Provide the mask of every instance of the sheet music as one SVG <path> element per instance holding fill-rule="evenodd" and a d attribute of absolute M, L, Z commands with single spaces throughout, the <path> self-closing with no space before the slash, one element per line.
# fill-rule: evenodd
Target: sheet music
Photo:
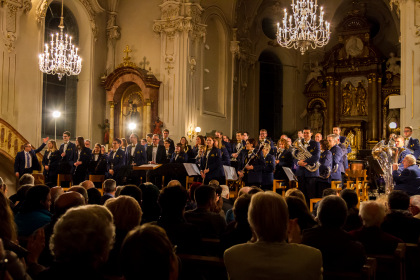
<path fill-rule="evenodd" d="M 144 165 L 140 165 L 140 167 L 151 167 L 155 168 L 161 165 L 159 164 L 142 164 Z"/>
<path fill-rule="evenodd" d="M 291 181 L 297 181 L 297 177 L 296 177 L 291 169 L 287 167 L 282 167 L 290 182 Z"/>
<path fill-rule="evenodd" d="M 228 166 L 224 165 L 223 167 L 226 179 L 227 180 L 238 180 L 238 176 L 234 167 L 230 166 Z"/>
<path fill-rule="evenodd" d="M 186 171 L 188 174 L 188 176 L 200 176 L 200 171 L 197 166 L 196 164 L 192 163 L 183 163 L 184 167 L 185 167 Z"/>

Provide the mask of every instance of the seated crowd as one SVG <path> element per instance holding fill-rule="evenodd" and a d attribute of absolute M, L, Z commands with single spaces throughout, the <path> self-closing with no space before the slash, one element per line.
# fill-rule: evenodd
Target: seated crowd
<path fill-rule="evenodd" d="M 326 279 L 331 279 L 328 273 L 345 272 L 360 273 L 369 256 L 380 254 L 392 255 L 399 243 L 418 243 L 420 235 L 420 196 L 409 197 L 404 191 L 394 190 L 388 196 L 387 201 L 363 201 L 358 209 L 357 196 L 353 190 L 345 189 L 339 193 L 335 190 L 325 189 L 323 198 L 316 207 L 316 216 L 310 213 L 303 193 L 298 189 L 289 189 L 283 198 L 280 194 L 255 187 L 243 187 L 234 201 L 230 198 L 228 187 L 214 180 L 208 184 L 194 183 L 188 191 L 177 181 L 171 181 L 161 190 L 152 184 L 118 186 L 113 179 L 107 179 L 103 184 L 104 192 L 102 196 L 90 181 L 84 181 L 65 192 L 59 187 L 50 188 L 44 185 L 34 185 L 33 176 L 28 174 L 21 178 L 21 185 L 16 194 L 8 198 L 6 185 L 0 177 L 0 251 L 1 273 L 8 279 L 228 279 Z M 212 256 L 224 261 L 226 271 L 224 275 L 209 277 L 204 272 L 189 265 L 185 256 Z"/>

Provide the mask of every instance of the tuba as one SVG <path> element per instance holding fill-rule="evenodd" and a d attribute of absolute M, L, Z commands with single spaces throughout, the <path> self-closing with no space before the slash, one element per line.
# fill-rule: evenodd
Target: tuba
<path fill-rule="evenodd" d="M 393 189 L 393 185 L 392 166 L 394 163 L 398 162 L 398 157 L 399 151 L 397 147 L 386 145 L 384 139 L 376 144 L 372 150 L 372 154 L 373 158 L 377 160 L 381 168 L 383 173 L 382 177 L 384 178 L 385 184 L 385 190 L 387 194 Z"/>
<path fill-rule="evenodd" d="M 306 148 L 305 148 L 300 140 L 302 139 L 298 139 L 294 141 L 292 145 L 292 153 L 293 157 L 299 161 L 301 160 L 305 160 L 313 156 L 312 155 Z M 307 170 L 311 172 L 315 172 L 319 168 L 320 164 L 321 163 L 317 162 L 316 163 L 312 165 L 308 165 L 304 166 Z"/>

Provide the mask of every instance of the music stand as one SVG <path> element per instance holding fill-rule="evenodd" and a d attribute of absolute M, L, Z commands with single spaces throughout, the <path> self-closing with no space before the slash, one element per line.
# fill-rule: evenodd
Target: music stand
<path fill-rule="evenodd" d="M 149 182 L 149 172 L 152 170 L 154 170 L 162 166 L 162 164 L 143 164 L 145 165 L 137 166 L 133 166 L 133 170 L 141 170 L 146 171 L 146 182 Z"/>
<path fill-rule="evenodd" d="M 290 181 L 298 181 L 297 177 L 295 175 L 292 170 L 288 167 L 282 167 L 285 173 L 289 180 Z"/>
<path fill-rule="evenodd" d="M 238 180 L 238 176 L 234 167 L 230 166 L 228 166 L 224 165 L 223 167 L 226 180 L 233 181 L 234 181 Z"/>
<path fill-rule="evenodd" d="M 381 167 L 378 161 L 371 156 L 369 157 L 367 157 L 368 162 L 371 169 L 372 167 L 374 174 L 379 175 L 383 175 L 384 173 L 384 172 Z"/>

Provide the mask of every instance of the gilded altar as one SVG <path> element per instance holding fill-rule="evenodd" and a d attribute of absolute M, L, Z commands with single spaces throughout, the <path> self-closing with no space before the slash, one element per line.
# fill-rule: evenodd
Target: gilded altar
<path fill-rule="evenodd" d="M 338 43 L 325 54 L 323 61 L 319 63 L 322 68 L 321 75 L 308 81 L 304 92 L 307 98 L 308 126 L 315 126 L 314 132 L 320 132 L 324 137 L 331 133 L 334 126 L 340 126 L 342 130 L 342 135 L 347 136 L 353 151 L 348 159 L 355 159 L 359 149 L 371 149 L 374 144 L 381 139 L 386 139 L 391 132 L 389 126 L 390 122 L 395 122 L 399 128 L 399 110 L 389 109 L 389 96 L 399 95 L 399 71 L 391 70 L 391 66 L 395 67 L 395 63 L 389 66 L 386 57 L 375 47 L 370 36 L 370 24 L 367 18 L 359 11 L 355 10 L 342 20 L 337 29 L 338 33 Z M 398 60 L 392 55 L 388 61 L 394 62 Z M 322 122 L 316 120 L 319 116 L 323 117 Z"/>

